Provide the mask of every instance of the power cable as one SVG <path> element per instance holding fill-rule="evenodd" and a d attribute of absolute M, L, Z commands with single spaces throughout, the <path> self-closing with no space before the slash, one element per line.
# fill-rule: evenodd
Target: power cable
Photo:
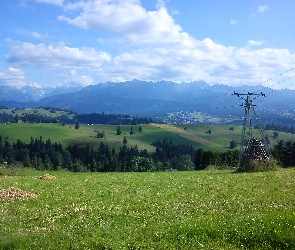
<path fill-rule="evenodd" d="M 278 82 L 272 84 L 272 85 L 268 86 L 264 86 L 262 85 L 272 80 L 282 76 L 294 70 L 295 68 L 292 68 L 283 73 L 277 74 L 277 75 L 257 84 L 249 87 L 248 91 L 259 86 L 263 87 L 259 90 L 260 93 L 267 88 L 271 90 L 266 93 L 269 94 L 282 89 L 272 89 L 273 86 L 278 85 L 289 80 L 293 78 L 295 78 L 295 75 Z M 181 105 L 181 104 L 189 102 L 201 102 L 205 100 L 215 99 L 225 97 L 232 95 L 232 92 L 227 92 L 222 94 L 206 97 L 200 97 L 177 101 L 173 101 L 173 103 Z M 233 105 L 221 107 L 211 107 L 206 109 L 202 109 L 202 112 L 209 112 L 213 110 L 225 109 L 230 108 L 235 108 L 239 106 L 243 106 L 244 105 L 239 103 L 238 105 Z M 154 106 L 158 106 L 158 107 L 162 106 L 167 105 L 172 102 L 168 101 L 165 101 L 167 102 L 151 104 Z M 140 107 L 135 106 L 137 107 L 132 107 L 122 108 L 122 109 L 127 110 L 133 110 L 140 109 Z M 295 83 L 291 83 L 288 87 L 294 85 Z M 262 98 L 259 102 L 259 103 L 264 102 Z M 256 97 L 252 100 L 254 100 L 258 97 Z"/>

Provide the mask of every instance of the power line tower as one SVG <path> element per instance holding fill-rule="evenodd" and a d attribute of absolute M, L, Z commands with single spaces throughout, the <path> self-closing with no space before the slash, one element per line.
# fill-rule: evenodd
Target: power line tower
<path fill-rule="evenodd" d="M 239 167 L 238 165 L 239 170 L 243 170 L 248 162 L 252 160 L 257 160 L 261 161 L 264 160 L 268 160 L 272 157 L 269 149 L 261 126 L 257 115 L 253 104 L 250 96 L 255 96 L 253 100 L 260 96 L 266 97 L 262 92 L 258 94 L 247 92 L 249 93 L 238 93 L 234 92 L 234 94 L 244 101 L 243 105 L 245 109 L 243 124 L 241 141 L 239 159 Z M 253 125 L 253 120 L 257 121 L 256 122 L 256 126 L 259 130 L 261 135 L 261 140 L 254 138 L 252 133 Z M 248 139 L 246 139 L 246 130 L 248 130 L 247 135 L 248 133 Z"/>

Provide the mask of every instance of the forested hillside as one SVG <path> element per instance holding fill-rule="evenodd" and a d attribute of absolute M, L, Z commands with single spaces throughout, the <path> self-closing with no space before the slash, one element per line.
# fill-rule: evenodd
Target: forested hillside
<path fill-rule="evenodd" d="M 131 117 L 125 114 L 109 114 L 103 113 L 79 114 L 70 110 L 68 110 L 50 107 L 28 108 L 19 108 L 9 109 L 2 106 L 0 109 L 0 122 L 5 123 L 9 122 L 10 123 L 26 122 L 35 123 L 55 123 L 74 124 L 77 122 L 85 124 L 148 124 L 154 121 L 150 118 L 144 117 L 139 117 L 135 116 Z"/>
<path fill-rule="evenodd" d="M 197 148 L 189 144 L 184 144 L 174 143 L 172 139 L 164 138 L 151 142 L 151 145 L 156 149 L 153 151 L 149 151 L 145 148 L 129 145 L 127 141 L 133 137 L 132 128 L 130 131 L 130 136 L 123 135 L 119 127 L 115 136 L 123 138 L 122 147 L 116 148 L 107 144 L 101 140 L 98 147 L 89 144 L 73 143 L 66 145 L 57 142 L 53 142 L 49 139 L 44 140 L 42 137 L 36 138 L 31 137 L 29 144 L 19 139 L 12 141 L 0 135 L 0 163 L 9 165 L 13 165 L 17 162 L 22 163 L 24 167 L 32 167 L 41 170 L 54 170 L 65 169 L 76 172 L 84 171 L 99 172 L 110 172 L 114 171 L 131 172 L 162 171 L 166 169 L 189 170 L 201 170 L 213 165 L 216 169 L 225 169 L 236 168 L 238 164 L 239 150 L 233 148 L 225 151 L 206 149 L 201 147 Z M 282 167 L 291 167 L 295 166 L 295 141 L 287 141 L 279 140 L 273 147 L 272 152 L 275 159 L 280 163 Z"/>

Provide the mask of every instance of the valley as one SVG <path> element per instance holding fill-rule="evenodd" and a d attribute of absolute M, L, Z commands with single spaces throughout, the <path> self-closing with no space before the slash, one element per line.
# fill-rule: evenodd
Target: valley
<path fill-rule="evenodd" d="M 295 125 L 295 91 L 286 89 L 276 90 L 259 85 L 250 87 L 246 86 L 234 87 L 218 84 L 210 85 L 202 81 L 178 84 L 174 82 L 165 81 L 153 82 L 135 80 L 117 83 L 110 82 L 106 83 L 101 83 L 77 89 L 73 88 L 55 89 L 49 90 L 35 89 L 31 87 L 22 92 L 19 90 L 2 86 L 2 97 L 0 93 L 0 106 L 10 109 L 14 108 L 18 109 L 44 107 L 51 107 L 66 110 L 71 110 L 76 113 L 81 114 L 97 113 L 114 114 L 126 114 L 130 116 L 149 117 L 160 122 L 171 123 L 232 123 L 236 124 L 242 118 L 244 111 L 242 106 L 244 101 L 233 95 L 234 91 L 244 93 L 246 90 L 259 93 L 262 92 L 266 95 L 255 100 L 256 109 L 262 123 L 273 123 L 287 125 Z M 37 92 L 48 93 L 35 98 Z"/>

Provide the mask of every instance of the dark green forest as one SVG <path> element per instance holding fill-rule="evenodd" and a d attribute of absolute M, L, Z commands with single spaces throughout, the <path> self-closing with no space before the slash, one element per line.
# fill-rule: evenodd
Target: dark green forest
<path fill-rule="evenodd" d="M 152 143 L 156 148 L 155 152 L 150 153 L 146 150 L 140 150 L 136 147 L 127 147 L 127 140 L 118 152 L 102 142 L 98 148 L 89 145 L 81 146 L 75 144 L 64 147 L 58 143 L 54 143 L 49 139 L 45 141 L 41 137 L 35 139 L 31 138 L 30 143 L 25 143 L 19 140 L 12 143 L 0 136 L 0 163 L 11 165 L 17 162 L 22 162 L 24 167 L 31 167 L 40 170 L 55 170 L 66 169 L 70 171 L 77 172 L 89 171 L 94 172 L 112 172 L 116 171 L 123 172 L 133 172 L 162 171 L 166 169 L 189 170 L 202 170 L 213 164 L 217 169 L 225 169 L 234 168 L 238 165 L 239 151 L 235 149 L 228 150 L 225 152 L 218 152 L 201 148 L 196 149 L 189 145 L 174 145 L 171 139 L 166 138 Z M 295 142 L 289 141 L 279 141 L 272 150 L 273 155 L 282 167 L 295 167 Z"/>

